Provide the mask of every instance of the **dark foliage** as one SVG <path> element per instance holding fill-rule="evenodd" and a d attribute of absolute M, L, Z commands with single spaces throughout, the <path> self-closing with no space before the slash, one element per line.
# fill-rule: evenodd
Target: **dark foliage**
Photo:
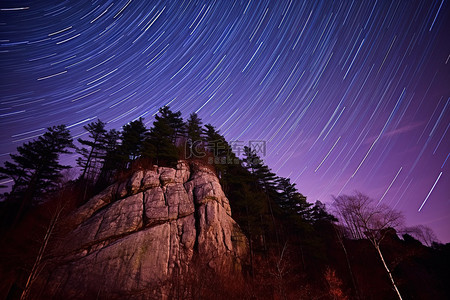
<path fill-rule="evenodd" d="M 36 237 L 42 237 L 53 215 L 45 215 L 49 207 L 59 207 L 65 202 L 63 218 L 93 195 L 120 178 L 129 177 L 138 168 L 149 168 L 156 164 L 160 166 L 175 166 L 179 158 L 200 162 L 215 170 L 231 206 L 233 217 L 248 237 L 250 250 L 249 265 L 243 267 L 244 280 L 237 285 L 229 285 L 234 280 L 226 274 L 213 274 L 210 269 L 190 268 L 188 273 L 174 280 L 177 290 L 172 291 L 174 298 L 198 299 L 225 298 L 260 299 L 395 299 L 396 295 L 374 248 L 363 232 L 335 225 L 337 220 L 320 200 L 312 204 L 288 178 L 278 177 L 263 161 L 255 150 L 245 146 L 241 159 L 233 151 L 233 147 L 213 125 L 208 124 L 203 127 L 200 118 L 194 113 L 184 122 L 179 111 L 174 112 L 166 105 L 160 109 L 151 128 L 147 129 L 141 118 L 124 125 L 122 133 L 115 130 L 106 131 L 104 123 L 98 120 L 85 126 L 90 138 L 78 140 L 82 146 L 77 152 L 82 156 L 77 160 L 81 169 L 80 180 L 65 184 L 58 195 L 54 192 L 61 178 L 61 171 L 68 167 L 58 163 L 60 154 L 68 153 L 67 148 L 72 146 L 70 135 L 65 126 L 51 127 L 42 137 L 18 147 L 18 153 L 10 155 L 12 160 L 0 168 L 0 178 L 13 180 L 12 191 L 4 195 L 8 201 L 0 203 L 2 214 L 12 211 L 8 203 L 15 203 L 14 211 L 29 211 L 24 221 L 10 231 L 3 230 L 2 240 L 9 244 L 0 254 L 2 275 L 1 295 L 21 293 L 41 243 L 32 242 Z M 406 299 L 450 299 L 450 292 L 445 280 L 450 266 L 450 246 L 435 243 L 430 247 L 422 245 L 419 235 L 430 245 L 432 233 L 422 234 L 416 230 L 403 235 L 402 241 L 391 228 L 384 228 L 376 234 L 383 236 L 378 245 L 398 282 L 398 288 Z M 45 199 L 51 199 L 32 210 L 32 204 Z M 64 235 L 64 225 L 55 231 L 55 236 Z M 184 289 L 188 294 L 179 294 Z"/>
<path fill-rule="evenodd" d="M 55 190 L 61 177 L 61 171 L 70 167 L 59 164 L 59 159 L 60 155 L 69 153 L 68 148 L 73 146 L 72 139 L 68 130 L 64 125 L 51 127 L 40 137 L 17 148 L 17 154 L 10 154 L 12 161 L 5 162 L 4 167 L 0 167 L 0 173 L 13 180 L 13 185 L 11 191 L 4 196 L 9 207 L 7 215 L 16 215 L 16 221 L 22 216 L 25 211 L 42 200 L 43 195 L 47 194 Z"/>
<path fill-rule="evenodd" d="M 160 165 L 160 163 L 171 166 L 175 165 L 179 158 L 178 151 L 176 144 L 177 140 L 182 136 L 184 124 L 180 112 L 173 113 L 168 106 L 160 108 L 159 112 L 155 117 L 155 121 L 151 129 L 144 142 L 144 147 L 142 152 L 143 156 L 154 160 L 156 164 Z"/>
<path fill-rule="evenodd" d="M 96 174 L 102 164 L 105 157 L 107 132 L 105 128 L 105 123 L 100 120 L 98 120 L 82 127 L 89 133 L 89 140 L 79 138 L 78 141 L 83 147 L 75 149 L 79 155 L 81 156 L 77 158 L 77 163 L 82 169 L 82 173 L 79 179 L 92 179 Z"/>
<path fill-rule="evenodd" d="M 143 149 L 144 142 L 146 134 L 148 130 L 145 126 L 141 117 L 139 119 L 131 122 L 123 126 L 123 130 L 121 134 L 121 138 L 122 142 L 119 148 L 119 151 L 125 163 L 125 167 L 128 167 L 130 163 L 139 157 Z"/>

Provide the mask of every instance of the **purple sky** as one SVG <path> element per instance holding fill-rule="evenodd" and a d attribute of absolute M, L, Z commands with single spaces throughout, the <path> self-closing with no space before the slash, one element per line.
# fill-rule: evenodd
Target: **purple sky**
<path fill-rule="evenodd" d="M 124 123 L 142 116 L 150 127 L 158 107 L 168 104 L 186 116 L 195 110 L 205 122 L 217 126 L 228 139 L 246 144 L 253 140 L 266 140 L 267 151 L 264 158 L 270 167 L 280 175 L 292 178 L 309 201 L 331 202 L 331 196 L 358 190 L 405 213 L 409 225 L 423 224 L 433 228 L 442 242 L 450 242 L 450 180 L 449 171 L 450 131 L 450 41 L 448 33 L 450 5 L 448 1 L 256 1 L 126 1 L 83 3 L 76 1 L 22 1 L 20 5 L 3 1 L 0 5 L 0 64 L 1 68 L 0 125 L 0 162 L 7 160 L 9 153 L 22 143 L 44 132 L 46 127 L 66 123 L 75 136 L 82 134 L 82 126 L 97 118 L 108 122 L 108 128 L 120 128 Z"/>

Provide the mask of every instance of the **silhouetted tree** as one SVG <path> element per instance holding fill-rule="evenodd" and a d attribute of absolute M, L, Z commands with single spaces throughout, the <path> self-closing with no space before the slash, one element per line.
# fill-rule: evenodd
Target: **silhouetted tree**
<path fill-rule="evenodd" d="M 103 163 L 97 184 L 101 186 L 110 183 L 111 180 L 115 171 L 122 167 L 121 163 L 123 159 L 123 157 L 120 153 L 119 149 L 120 145 L 119 141 L 120 139 L 121 133 L 115 129 L 111 129 L 105 134 L 104 139 L 104 152 Z"/>
<path fill-rule="evenodd" d="M 159 113 L 155 117 L 155 121 L 145 141 L 142 153 L 144 157 L 155 159 L 157 164 L 165 163 L 168 165 L 175 165 L 179 157 L 177 148 L 175 142 L 178 135 L 177 132 L 181 130 L 182 124 L 182 120 L 180 117 L 181 113 L 174 113 L 166 106 L 159 109 Z"/>
<path fill-rule="evenodd" d="M 159 109 L 159 115 L 155 116 L 155 118 L 157 121 L 162 119 L 166 120 L 169 126 L 172 130 L 171 138 L 171 142 L 176 145 L 179 138 L 183 136 L 185 132 L 185 124 L 181 116 L 181 112 L 179 111 L 175 112 L 171 111 L 169 106 L 164 106 Z"/>
<path fill-rule="evenodd" d="M 365 237 L 369 240 L 376 250 L 388 274 L 398 298 L 403 299 L 395 282 L 391 272 L 382 254 L 380 246 L 381 243 L 389 231 L 388 228 L 399 228 L 403 223 L 403 215 L 399 212 L 385 205 L 377 205 L 374 200 L 360 193 L 356 193 L 354 196 L 344 195 L 334 198 L 334 202 L 335 208 L 344 224 L 349 227 L 356 238 L 360 238 Z"/>
<path fill-rule="evenodd" d="M 404 229 L 405 234 L 407 234 L 415 238 L 425 245 L 429 247 L 431 247 L 433 243 L 434 242 L 438 242 L 438 240 L 432 229 L 426 226 L 422 225 L 416 225 L 418 226 L 408 227 Z"/>
<path fill-rule="evenodd" d="M 78 141 L 81 145 L 86 146 L 86 147 L 77 148 L 76 151 L 82 156 L 77 158 L 77 163 L 82 169 L 82 173 L 79 179 L 91 178 L 93 174 L 97 171 L 104 158 L 105 146 L 105 133 L 106 135 L 105 123 L 98 119 L 97 121 L 90 123 L 83 127 L 89 134 L 90 140 L 87 140 L 79 138 Z"/>
<path fill-rule="evenodd" d="M 311 219 L 311 208 L 312 204 L 307 202 L 305 196 L 298 192 L 295 186 L 295 183 L 291 183 L 289 178 L 279 178 L 277 187 L 280 192 L 278 196 L 278 202 L 280 206 L 286 213 L 290 214 L 294 214 L 300 216 L 303 220 L 307 221 Z"/>
<path fill-rule="evenodd" d="M 260 187 L 270 196 L 274 198 L 278 197 L 277 185 L 278 183 L 278 178 L 275 173 L 271 172 L 270 168 L 264 164 L 263 160 L 257 155 L 256 151 L 246 146 L 244 148 L 244 160 L 243 158 L 244 165 L 249 172 L 254 175 L 255 178 Z"/>
<path fill-rule="evenodd" d="M 320 201 L 316 201 L 314 205 L 311 209 L 311 220 L 314 222 L 337 222 L 338 220 L 335 216 L 327 212 L 326 207 L 326 205 Z"/>
<path fill-rule="evenodd" d="M 202 139 L 202 126 L 201 128 L 202 122 L 201 120 L 196 113 L 192 113 L 187 121 L 186 125 L 186 129 L 187 137 L 190 141 L 194 142 L 195 141 L 201 141 Z"/>
<path fill-rule="evenodd" d="M 262 159 L 256 154 L 256 151 L 248 147 L 244 147 L 244 154 L 243 163 L 245 167 L 251 175 L 255 190 L 259 190 L 265 196 L 261 198 L 264 199 L 267 205 L 269 215 L 273 227 L 271 231 L 274 233 L 277 246 L 281 247 L 279 239 L 278 227 L 276 222 L 273 203 L 279 196 L 277 185 L 278 177 L 273 173 L 271 171 L 269 167 L 263 163 Z M 267 221 L 263 221 L 263 217 L 261 214 L 261 220 L 262 226 L 268 225 Z"/>
<path fill-rule="evenodd" d="M 226 140 L 212 124 L 206 124 L 204 134 L 204 140 L 209 151 L 213 154 L 215 161 L 221 164 L 227 164 L 227 159 L 229 155 L 232 155 L 232 150 L 230 146 Z"/>
<path fill-rule="evenodd" d="M 187 121 L 186 126 L 186 135 L 187 139 L 186 144 L 186 157 L 194 157 L 203 153 L 202 149 L 198 148 L 202 146 L 202 122 L 196 113 L 192 113 Z"/>
<path fill-rule="evenodd" d="M 45 193 L 51 192 L 57 186 L 58 180 L 61 176 L 60 171 L 71 167 L 59 164 L 59 155 L 69 153 L 67 147 L 73 147 L 72 139 L 69 131 L 64 124 L 58 126 L 50 127 L 43 135 L 32 141 L 28 142 L 17 148 L 18 154 L 12 154 L 10 155 L 13 162 L 5 162 L 4 167 L 0 167 L 0 173 L 13 180 L 13 184 L 11 192 L 6 195 L 7 201 L 11 201 L 19 204 L 16 221 L 20 218 L 25 209 L 27 209 Z"/>
<path fill-rule="evenodd" d="M 123 130 L 121 136 L 122 143 L 121 144 L 119 150 L 125 162 L 126 166 L 128 166 L 128 163 L 134 160 L 139 157 L 142 151 L 146 133 L 148 131 L 143 122 L 143 118 L 139 118 L 139 119 L 131 122 L 123 126 Z"/>
<path fill-rule="evenodd" d="M 265 197 L 263 193 L 255 191 L 248 182 L 249 177 L 240 171 L 239 173 L 234 173 L 235 177 L 228 182 L 230 188 L 229 197 L 234 201 L 231 201 L 234 217 L 238 222 L 246 234 L 249 240 L 250 262 L 251 274 L 253 274 L 254 268 L 254 255 L 255 249 L 260 248 L 266 249 L 266 238 L 267 226 L 261 222 L 267 223 L 265 216 L 266 216 L 268 210 L 265 201 L 261 201 L 261 197 Z"/>
<path fill-rule="evenodd" d="M 233 164 L 238 164 L 239 162 L 236 156 L 232 151 L 232 147 L 230 145 L 214 126 L 210 124 L 206 124 L 204 132 L 204 142 L 207 150 L 213 156 L 209 158 L 208 164 L 209 163 L 214 165 L 222 184 L 223 182 L 222 178 L 226 177 L 226 173 Z"/>

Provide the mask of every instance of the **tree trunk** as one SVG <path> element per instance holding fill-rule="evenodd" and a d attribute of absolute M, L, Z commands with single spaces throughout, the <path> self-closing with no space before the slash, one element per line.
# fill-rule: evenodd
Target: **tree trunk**
<path fill-rule="evenodd" d="M 49 225 L 47 228 L 43 241 L 29 275 L 24 289 L 19 300 L 23 300 L 27 298 L 29 294 L 31 286 L 36 279 L 39 274 L 41 267 L 41 263 L 47 246 L 54 229 L 58 221 L 60 215 L 62 211 L 62 207 L 58 208 L 51 220 Z"/>
<path fill-rule="evenodd" d="M 344 242 L 343 237 L 339 231 L 335 226 L 334 228 L 335 232 L 337 236 L 339 242 L 344 252 L 346 259 L 347 264 L 351 278 L 353 286 L 355 290 L 356 295 L 356 299 L 360 299 L 358 290 L 354 276 L 352 270 L 350 262 L 346 248 Z"/>
<path fill-rule="evenodd" d="M 277 248 L 280 255 L 280 245 L 278 233 L 278 230 L 275 219 L 272 207 L 269 195 L 267 193 L 267 186 L 266 189 L 266 193 L 265 191 L 266 196 L 266 200 L 267 200 L 271 216 L 272 221 L 274 228 L 276 240 Z"/>
<path fill-rule="evenodd" d="M 80 179 L 84 179 L 84 175 L 85 176 L 87 172 L 90 167 L 91 159 L 94 149 L 94 146 L 93 148 L 92 146 L 89 154 L 87 158 L 86 159 L 86 164 L 84 168 L 81 177 L 80 175 Z M 94 143 L 96 143 L 95 140 Z"/>
<path fill-rule="evenodd" d="M 248 205 L 246 202 L 246 214 L 248 231 L 249 237 L 248 236 L 250 255 L 250 269 L 251 277 L 254 278 L 254 266 L 253 251 L 253 247 L 251 230 L 250 225 L 249 216 L 249 212 Z"/>
<path fill-rule="evenodd" d="M 306 267 L 304 257 L 303 248 L 301 244 L 300 245 L 300 249 L 302 264 L 303 271 L 306 271 Z"/>
<path fill-rule="evenodd" d="M 279 258 L 276 264 L 278 281 L 278 286 L 280 295 L 282 298 L 282 299 L 286 300 L 288 299 L 286 293 L 286 291 L 284 285 L 284 269 L 282 265 L 285 251 L 287 246 L 287 242 L 285 242 Z"/>
<path fill-rule="evenodd" d="M 390 279 L 395 290 L 397 294 L 399 299 L 402 300 L 401 294 L 400 293 L 396 285 L 391 272 L 386 263 L 380 249 L 379 245 L 375 245 L 375 247 L 385 268 L 388 273 Z"/>
<path fill-rule="evenodd" d="M 40 174 L 36 174 L 40 171 L 38 169 L 31 177 L 30 181 L 23 197 L 21 200 L 20 206 L 12 224 L 11 228 L 14 228 L 18 224 L 24 213 L 24 212 L 32 206 L 33 196 L 35 192 L 35 187 L 37 179 L 39 175 Z"/>

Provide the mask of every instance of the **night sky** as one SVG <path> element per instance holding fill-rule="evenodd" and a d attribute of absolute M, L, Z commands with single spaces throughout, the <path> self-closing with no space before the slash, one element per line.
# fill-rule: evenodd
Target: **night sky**
<path fill-rule="evenodd" d="M 127 122 L 142 116 L 150 128 L 158 108 L 168 103 L 173 110 L 181 110 L 185 118 L 192 112 L 197 112 L 204 122 L 213 124 L 238 148 L 254 141 L 266 141 L 265 162 L 280 176 L 290 177 L 311 203 L 317 199 L 330 204 L 333 196 L 358 190 L 369 195 L 379 202 L 391 205 L 405 213 L 408 225 L 422 224 L 433 228 L 442 242 L 450 242 L 450 15 L 450 1 L 280 1 L 149 1 L 128 0 L 124 1 L 2 1 L 0 5 L 0 65 L 1 69 L 0 124 L 0 164 L 7 160 L 16 147 L 44 132 L 47 126 L 67 124 L 75 137 L 83 134 L 82 126 L 98 118 L 109 123 L 108 128 L 119 128 Z"/>

